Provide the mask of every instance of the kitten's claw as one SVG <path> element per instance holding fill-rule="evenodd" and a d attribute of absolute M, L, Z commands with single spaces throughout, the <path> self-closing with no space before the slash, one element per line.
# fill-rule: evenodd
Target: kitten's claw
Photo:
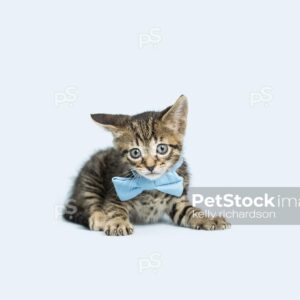
<path fill-rule="evenodd" d="M 119 218 L 115 218 L 106 222 L 104 229 L 105 234 L 111 236 L 120 236 L 129 235 L 133 233 L 133 226 L 129 221 L 120 219 Z"/>
<path fill-rule="evenodd" d="M 220 217 L 210 218 L 205 217 L 199 218 L 196 217 L 192 218 L 190 226 L 191 228 L 199 230 L 199 229 L 208 230 L 222 230 L 229 229 L 231 226 L 231 224 L 227 222 L 225 218 L 224 217 Z"/>

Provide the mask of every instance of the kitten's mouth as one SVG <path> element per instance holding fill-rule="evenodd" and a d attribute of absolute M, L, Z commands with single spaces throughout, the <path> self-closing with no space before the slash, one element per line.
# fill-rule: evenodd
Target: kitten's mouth
<path fill-rule="evenodd" d="M 144 175 L 149 178 L 159 178 L 161 175 L 161 173 L 151 173 Z"/>
<path fill-rule="evenodd" d="M 142 176 L 147 179 L 148 179 L 154 180 L 159 178 L 164 174 L 161 172 L 150 172 L 148 173 L 138 173 Z"/>

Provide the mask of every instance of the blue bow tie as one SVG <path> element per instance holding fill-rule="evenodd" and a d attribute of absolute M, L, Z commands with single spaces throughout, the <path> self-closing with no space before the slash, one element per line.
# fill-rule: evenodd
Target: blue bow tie
<path fill-rule="evenodd" d="M 112 181 L 118 196 L 121 201 L 126 201 L 131 199 L 142 193 L 143 191 L 150 190 L 157 190 L 178 197 L 182 195 L 183 191 L 183 178 L 176 173 L 176 170 L 181 166 L 183 162 L 183 158 L 181 157 L 174 166 L 170 168 L 168 172 L 167 172 L 159 178 L 155 180 L 148 179 L 139 175 L 135 173 L 133 178 L 119 177 L 113 177 Z"/>

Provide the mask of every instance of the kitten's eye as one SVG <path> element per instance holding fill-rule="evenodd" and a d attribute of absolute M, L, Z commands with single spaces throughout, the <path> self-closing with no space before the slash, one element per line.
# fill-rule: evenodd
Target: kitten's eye
<path fill-rule="evenodd" d="M 157 153 L 160 154 L 166 154 L 168 150 L 168 145 L 164 144 L 159 144 L 157 147 Z"/>
<path fill-rule="evenodd" d="M 135 159 L 139 158 L 141 156 L 141 152 L 138 148 L 134 148 L 130 150 L 130 156 Z"/>

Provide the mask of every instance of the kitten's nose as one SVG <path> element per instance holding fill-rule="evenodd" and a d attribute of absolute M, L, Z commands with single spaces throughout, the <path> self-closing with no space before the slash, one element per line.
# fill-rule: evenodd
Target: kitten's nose
<path fill-rule="evenodd" d="M 155 166 L 155 165 L 151 166 L 146 166 L 147 169 L 151 172 L 154 170 Z"/>

